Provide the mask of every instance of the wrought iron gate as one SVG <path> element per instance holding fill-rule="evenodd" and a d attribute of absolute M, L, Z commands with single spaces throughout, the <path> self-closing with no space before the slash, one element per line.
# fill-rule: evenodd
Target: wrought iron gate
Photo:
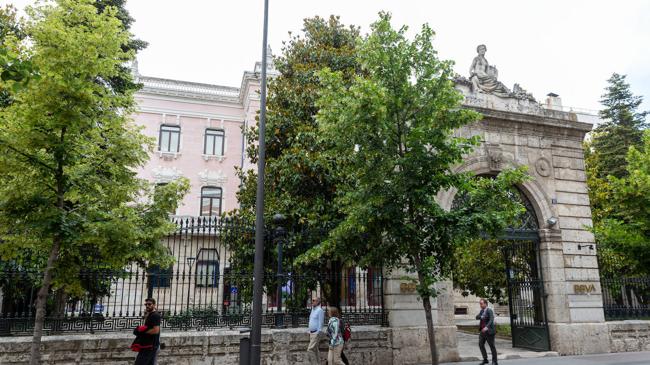
<path fill-rule="evenodd" d="M 508 287 L 510 317 L 513 347 L 526 348 L 539 351 L 550 351 L 550 344 L 548 326 L 546 318 L 545 298 L 543 280 L 538 264 L 539 260 L 538 237 L 519 235 L 523 237 L 511 237 L 512 241 L 505 250 L 506 271 Z"/>

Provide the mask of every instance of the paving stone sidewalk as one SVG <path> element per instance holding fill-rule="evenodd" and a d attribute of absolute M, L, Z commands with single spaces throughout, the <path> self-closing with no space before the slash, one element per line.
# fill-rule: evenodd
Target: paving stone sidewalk
<path fill-rule="evenodd" d="M 539 352 L 512 347 L 511 340 L 507 339 L 497 338 L 495 342 L 499 361 L 513 359 L 527 359 L 545 357 L 557 357 L 558 353 L 553 351 L 545 352 Z M 478 345 L 478 334 L 474 334 L 458 331 L 457 333 L 459 354 L 462 361 L 474 361 L 478 363 L 482 359 Z M 491 359 L 489 347 L 487 349 L 489 358 Z"/>
<path fill-rule="evenodd" d="M 519 359 L 505 360 L 500 360 L 498 365 L 646 365 L 650 364 L 650 352 L 631 352 L 629 353 L 601 354 L 597 355 L 570 356 L 564 357 L 547 357 Z M 455 363 L 448 363 L 443 365 L 477 364 L 480 362 L 474 361 L 475 362 Z"/>

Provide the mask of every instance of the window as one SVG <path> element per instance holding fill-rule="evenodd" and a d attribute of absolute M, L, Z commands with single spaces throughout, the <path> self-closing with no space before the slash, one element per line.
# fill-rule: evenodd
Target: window
<path fill-rule="evenodd" d="M 382 305 L 382 280 L 381 269 L 377 268 L 370 267 L 367 271 L 367 301 L 369 306 L 378 306 Z"/>
<path fill-rule="evenodd" d="M 147 269 L 147 273 L 149 278 L 148 283 L 148 289 L 159 288 L 169 288 L 171 285 L 171 281 L 173 273 L 173 268 L 171 267 L 164 269 L 157 265 L 153 265 Z"/>
<path fill-rule="evenodd" d="M 216 216 L 221 214 L 221 207 L 222 189 L 218 187 L 204 187 L 201 191 L 201 207 L 200 216 Z"/>
<path fill-rule="evenodd" d="M 468 308 L 466 307 L 455 307 L 454 315 L 468 315 Z"/>
<path fill-rule="evenodd" d="M 351 267 L 342 270 L 341 283 L 341 306 L 356 306 L 356 267 Z"/>
<path fill-rule="evenodd" d="M 224 271 L 223 299 L 223 311 L 227 313 L 236 313 L 240 310 L 241 306 L 241 299 L 239 295 L 238 282 L 241 277 L 235 274 L 232 274 L 230 268 L 225 268 Z"/>
<path fill-rule="evenodd" d="M 219 267 L 219 259 L 217 250 L 213 249 L 201 249 L 197 255 L 196 270 L 196 287 L 207 287 L 214 288 L 218 287 Z"/>
<path fill-rule="evenodd" d="M 158 150 L 162 152 L 178 153 L 180 145 L 180 126 L 174 126 L 162 125 L 160 129 L 159 142 Z"/>
<path fill-rule="evenodd" d="M 224 156 L 224 138 L 225 134 L 223 130 L 215 129 L 206 129 L 205 133 L 204 142 L 204 154 L 207 155 Z"/>

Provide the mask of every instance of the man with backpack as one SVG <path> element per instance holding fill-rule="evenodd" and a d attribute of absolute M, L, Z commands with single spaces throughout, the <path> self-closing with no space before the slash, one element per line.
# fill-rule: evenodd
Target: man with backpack
<path fill-rule="evenodd" d="M 161 318 L 160 314 L 156 311 L 155 302 L 154 298 L 147 298 L 145 301 L 145 308 L 144 325 L 139 326 L 134 329 L 134 334 L 136 338 L 131 346 L 131 350 L 138 352 L 135 363 L 135 365 L 156 365 L 157 357 L 160 344 L 160 330 Z"/>

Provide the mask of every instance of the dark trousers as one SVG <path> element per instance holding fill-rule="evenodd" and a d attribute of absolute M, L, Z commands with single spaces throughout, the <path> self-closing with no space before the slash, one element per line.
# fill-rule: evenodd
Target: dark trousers
<path fill-rule="evenodd" d="M 341 354 L 341 358 L 344 363 L 344 364 L 349 365 L 350 365 L 350 364 L 347 358 L 344 354 L 342 350 Z"/>
<path fill-rule="evenodd" d="M 495 346 L 495 334 L 490 335 L 485 333 L 479 333 L 479 347 L 484 361 L 488 361 L 487 353 L 485 346 L 486 340 L 489 346 L 492 356 L 492 362 L 496 364 L 497 362 L 497 352 Z"/>
<path fill-rule="evenodd" d="M 143 350 L 139 352 L 137 356 L 135 361 L 135 365 L 156 365 L 156 360 L 158 349 L 154 349 L 156 350 Z"/>

